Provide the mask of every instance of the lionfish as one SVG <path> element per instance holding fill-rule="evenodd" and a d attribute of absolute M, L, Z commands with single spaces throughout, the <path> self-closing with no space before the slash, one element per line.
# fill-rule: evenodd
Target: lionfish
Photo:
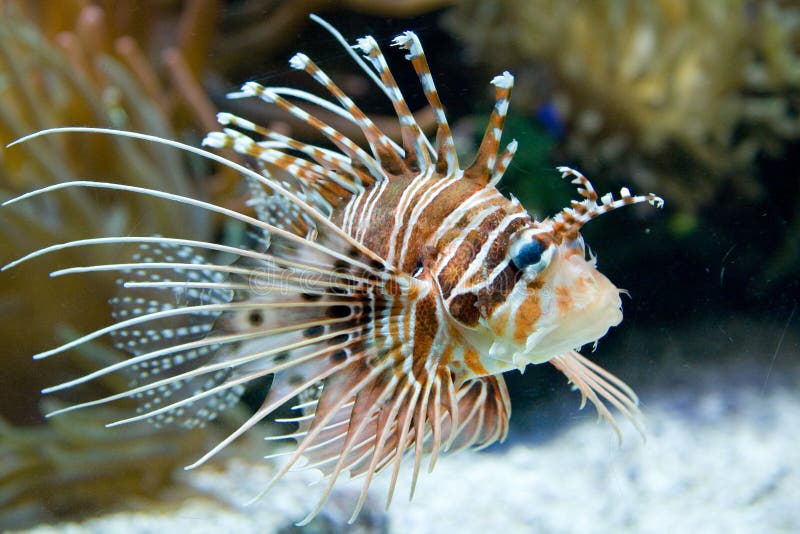
<path fill-rule="evenodd" d="M 290 404 L 297 416 L 277 420 L 298 425 L 277 439 L 297 440 L 267 489 L 294 467 L 319 468 L 328 482 L 322 498 L 301 525 L 318 513 L 342 472 L 365 478 L 351 521 L 357 517 L 375 473 L 392 468 L 387 507 L 391 501 L 403 456 L 413 456 L 412 496 L 425 451 L 432 471 L 440 451 L 486 447 L 507 437 L 511 407 L 502 372 L 550 361 L 579 390 L 618 431 L 606 401 L 636 424 L 638 399 L 626 384 L 577 352 L 583 345 L 594 343 L 622 319 L 620 291 L 596 269 L 595 256 L 587 255 L 580 230 L 591 219 L 625 205 L 647 202 L 660 208 L 664 202 L 656 195 L 599 195 L 585 176 L 567 167 L 558 168 L 582 197 L 555 215 L 538 221 L 514 198 L 506 198 L 496 187 L 519 145 L 514 140 L 498 153 L 514 78 L 507 72 L 494 78 L 495 104 L 474 162 L 462 170 L 450 129 L 418 36 L 407 30 L 392 41 L 412 64 L 437 123 L 435 145 L 426 136 L 410 110 L 374 37 L 362 37 L 352 48 L 334 27 L 312 14 L 388 98 L 400 122 L 401 140 L 393 141 L 305 54 L 291 57 L 290 67 L 307 72 L 333 96 L 330 100 L 301 90 L 247 83 L 229 98 L 253 97 L 280 108 L 314 129 L 331 143 L 326 147 L 306 143 L 228 113 L 218 113 L 222 131 L 209 133 L 202 145 L 244 154 L 251 168 L 212 152 L 146 134 L 97 128 L 66 127 L 37 132 L 16 142 L 55 132 L 90 132 L 124 136 L 168 145 L 213 160 L 241 173 L 250 188 L 249 211 L 237 211 L 197 199 L 145 188 L 105 182 L 75 181 L 44 187 L 6 202 L 11 203 L 58 189 L 83 187 L 130 192 L 208 210 L 248 226 L 251 237 L 246 247 L 162 236 L 101 237 L 47 246 L 7 265 L 5 269 L 61 248 L 94 245 L 136 245 L 141 249 L 129 262 L 60 269 L 51 275 L 110 271 L 123 272 L 120 295 L 110 301 L 115 323 L 35 356 L 47 358 L 107 335 L 132 357 L 42 391 L 51 394 L 118 372 L 130 381 L 127 391 L 56 410 L 51 415 L 131 397 L 140 401 L 137 414 L 108 426 L 144 420 L 163 425 L 201 426 L 238 401 L 249 382 L 273 376 L 263 404 L 235 431 L 191 466 L 197 467 L 282 406 Z M 365 141 L 357 143 L 297 104 L 303 102 L 322 108 L 359 127 Z M 207 255 L 234 256 L 234 262 L 209 261 Z"/>

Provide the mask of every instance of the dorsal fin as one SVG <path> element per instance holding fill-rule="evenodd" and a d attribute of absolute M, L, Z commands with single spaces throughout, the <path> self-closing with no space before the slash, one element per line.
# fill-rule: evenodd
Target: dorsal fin
<path fill-rule="evenodd" d="M 400 124 L 402 147 L 389 138 L 335 83 L 323 70 L 304 54 L 298 53 L 289 60 L 292 68 L 305 71 L 331 94 L 335 101 L 328 100 L 308 92 L 284 87 L 266 87 L 254 82 L 246 82 L 239 92 L 228 94 L 229 98 L 255 97 L 280 108 L 312 128 L 337 148 L 332 150 L 299 141 L 229 113 L 219 113 L 218 120 L 225 128 L 220 132 L 213 132 L 206 137 L 204 145 L 216 148 L 228 148 L 253 158 L 269 172 L 273 169 L 282 169 L 301 184 L 300 188 L 308 192 L 308 200 L 325 208 L 337 208 L 367 188 L 396 176 L 423 173 L 433 165 L 437 173 L 443 176 L 454 176 L 459 170 L 454 140 L 419 39 L 413 32 L 405 32 L 394 39 L 392 44 L 403 48 L 417 75 L 437 123 L 437 150 L 433 148 L 414 118 L 400 90 L 376 41 L 370 36 L 359 39 L 355 47 L 364 55 L 366 62 L 354 53 L 341 35 L 321 19 L 312 17 L 334 35 L 391 101 Z M 358 126 L 365 138 L 368 146 L 363 148 L 329 124 L 302 108 L 295 100 L 317 106 Z M 493 115 L 495 125 L 501 127 L 508 101 L 501 102 L 498 95 L 498 112 Z M 511 75 L 503 75 L 495 85 L 507 98 Z M 491 172 L 483 179 L 488 182 Z M 331 209 L 319 210 L 330 214 Z"/>
<path fill-rule="evenodd" d="M 437 146 L 436 171 L 443 176 L 453 176 L 459 169 L 458 159 L 452 134 L 445 112 L 434 83 L 424 51 L 418 37 L 414 32 L 407 31 L 394 39 L 393 44 L 408 51 L 406 59 L 410 60 L 422 86 L 426 97 L 435 114 L 437 125 Z"/>
<path fill-rule="evenodd" d="M 511 141 L 503 155 L 498 158 L 498 151 L 509 103 L 509 96 L 515 78 L 507 71 L 496 77 L 491 82 L 495 87 L 495 103 L 475 160 L 464 172 L 464 177 L 477 181 L 478 183 L 495 185 L 500 179 L 516 149 L 516 141 Z"/>

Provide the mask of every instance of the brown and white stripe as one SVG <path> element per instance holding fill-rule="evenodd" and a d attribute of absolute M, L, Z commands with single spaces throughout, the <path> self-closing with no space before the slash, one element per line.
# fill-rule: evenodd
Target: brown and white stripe
<path fill-rule="evenodd" d="M 243 175 L 253 193 L 251 212 L 242 212 L 180 195 L 113 183 L 78 181 L 46 187 L 7 202 L 11 203 L 61 188 L 88 187 L 132 193 L 206 210 L 255 230 L 256 245 L 236 247 L 196 240 L 146 236 L 105 237 L 73 241 L 38 250 L 4 268 L 65 248 L 88 245 L 152 247 L 149 253 L 130 262 L 62 269 L 56 275 L 119 270 L 122 291 L 152 291 L 148 298 L 123 296 L 115 300 L 115 323 L 36 356 L 46 358 L 110 334 L 133 357 L 46 390 L 59 392 L 116 372 L 130 379 L 131 388 L 104 398 L 64 407 L 58 413 L 133 397 L 142 401 L 138 414 L 113 424 L 145 420 L 161 424 L 203 425 L 236 400 L 246 386 L 267 375 L 275 376 L 260 408 L 234 432 L 189 467 L 197 467 L 284 404 L 293 403 L 300 416 L 282 420 L 300 427 L 276 438 L 298 441 L 267 490 L 304 456 L 329 479 L 319 504 L 301 524 L 307 523 L 320 509 L 342 471 L 365 477 L 353 519 L 357 515 L 374 474 L 392 466 L 390 502 L 404 453 L 414 451 L 412 495 L 425 446 L 431 451 L 431 469 L 442 450 L 485 447 L 506 437 L 511 407 L 501 372 L 521 363 L 492 357 L 492 335 L 523 349 L 541 311 L 536 283 L 510 258 L 511 243 L 532 228 L 547 234 L 548 243 L 562 245 L 578 239 L 582 224 L 602 213 L 636 202 L 663 203 L 656 195 L 634 196 L 624 187 L 619 198 L 599 197 L 585 176 L 564 167 L 582 197 L 551 219 L 534 221 L 516 199 L 507 199 L 495 188 L 518 146 L 514 140 L 498 155 L 513 77 L 507 72 L 495 78 L 495 104 L 475 161 L 461 170 L 450 128 L 419 39 L 412 31 L 396 37 L 392 44 L 405 49 L 437 122 L 436 149 L 421 131 L 374 38 L 358 39 L 359 56 L 336 30 L 317 17 L 311 17 L 327 29 L 391 102 L 400 124 L 402 146 L 387 136 L 320 67 L 300 52 L 289 61 L 293 68 L 305 71 L 332 95 L 333 101 L 301 90 L 248 82 L 230 98 L 255 97 L 280 108 L 317 131 L 336 148 L 324 148 L 286 136 L 229 113 L 217 115 L 224 130 L 207 135 L 204 146 L 232 149 L 254 162 L 260 173 L 214 153 L 145 134 L 89 128 L 62 128 L 32 135 L 63 131 L 104 133 L 160 143 L 213 160 Z M 636 413 L 635 394 L 620 381 L 573 351 L 553 356 L 552 361 L 609 420 L 605 400 L 633 419 Z M 364 148 L 302 107 L 303 102 L 318 106 L 359 127 L 367 143 Z M 195 251 L 234 255 L 233 265 L 217 265 Z"/>

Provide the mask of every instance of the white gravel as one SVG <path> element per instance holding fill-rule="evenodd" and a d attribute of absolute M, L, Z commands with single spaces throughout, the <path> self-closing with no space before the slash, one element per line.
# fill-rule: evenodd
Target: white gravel
<path fill-rule="evenodd" d="M 711 391 L 693 398 L 691 413 L 662 392 L 643 406 L 648 430 L 645 443 L 628 427 L 621 448 L 609 426 L 584 419 L 541 444 L 518 444 L 496 452 L 462 453 L 441 458 L 433 475 L 423 474 L 413 503 L 407 501 L 410 469 L 403 470 L 395 500 L 387 516 L 381 511 L 388 483 L 386 474 L 375 480 L 370 499 L 355 528 L 344 525 L 359 491 L 357 481 L 339 488 L 309 532 L 389 532 L 393 533 L 492 532 L 583 532 L 702 532 L 707 533 L 800 532 L 800 396 L 794 388 L 783 386 L 766 391 L 754 386 L 730 392 Z M 29 532 L 42 533 L 214 532 L 259 533 L 294 531 L 292 525 L 312 507 L 322 487 L 307 488 L 308 481 L 316 479 L 313 473 L 294 473 L 252 506 L 242 505 L 261 490 L 273 471 L 269 465 L 230 461 L 225 473 L 208 469 L 186 474 L 190 482 L 209 496 L 187 500 L 174 512 L 118 513 L 82 522 L 37 527 Z"/>

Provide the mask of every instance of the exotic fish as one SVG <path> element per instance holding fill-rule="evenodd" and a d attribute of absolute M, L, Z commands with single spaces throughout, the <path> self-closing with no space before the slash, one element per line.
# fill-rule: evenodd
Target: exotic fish
<path fill-rule="evenodd" d="M 539 220 L 495 188 L 518 147 L 516 140 L 499 149 L 513 78 L 507 71 L 493 79 L 496 101 L 474 163 L 460 167 L 453 138 L 418 37 L 408 30 L 393 40 L 414 68 L 438 125 L 435 142 L 429 141 L 411 112 L 375 39 L 367 35 L 351 47 L 329 23 L 311 16 L 334 36 L 392 104 L 400 125 L 401 139 L 391 140 L 309 57 L 299 53 L 289 60 L 292 68 L 306 72 L 332 95 L 328 99 L 301 90 L 247 83 L 230 98 L 255 98 L 282 109 L 328 139 L 325 147 L 306 143 L 226 112 L 217 115 L 223 131 L 209 133 L 202 144 L 215 149 L 231 149 L 247 158 L 250 168 L 213 152 L 145 134 L 106 129 L 70 127 L 42 131 L 17 141 L 55 132 L 103 133 L 165 144 L 207 158 L 240 172 L 250 188 L 249 210 L 238 211 L 204 201 L 157 190 L 106 182 L 74 181 L 45 187 L 5 202 L 11 203 L 59 189 L 81 187 L 128 192 L 204 209 L 248 227 L 251 236 L 244 246 L 165 236 L 98 237 L 45 247 L 7 265 L 5 269 L 68 246 L 137 246 L 139 250 L 129 262 L 63 268 L 52 275 L 109 271 L 122 272 L 120 295 L 111 301 L 113 324 L 35 356 L 44 359 L 107 335 L 131 357 L 43 391 L 56 393 L 116 372 L 130 380 L 127 391 L 60 409 L 51 415 L 131 397 L 139 400 L 138 414 L 109 426 L 145 420 L 164 425 L 201 426 L 238 401 L 246 386 L 263 377 L 274 377 L 263 403 L 244 424 L 190 467 L 197 467 L 280 407 L 290 403 L 298 416 L 279 420 L 297 427 L 281 437 L 297 442 L 268 488 L 303 458 L 328 477 L 324 495 L 305 523 L 319 511 L 342 471 L 365 479 L 352 517 L 356 517 L 375 473 L 391 468 L 390 503 L 403 455 L 413 456 L 412 495 L 424 452 L 428 452 L 432 470 L 440 451 L 485 447 L 506 437 L 511 408 L 502 372 L 550 361 L 617 429 L 606 401 L 636 424 L 638 398 L 623 382 L 576 351 L 595 342 L 622 319 L 620 291 L 595 268 L 595 258 L 587 253 L 579 230 L 593 218 L 622 206 L 644 202 L 660 207 L 664 202 L 656 195 L 599 195 L 585 176 L 564 166 L 558 170 L 576 186 L 580 198 L 553 216 Z M 364 139 L 355 142 L 308 110 L 309 103 L 358 126 Z"/>

